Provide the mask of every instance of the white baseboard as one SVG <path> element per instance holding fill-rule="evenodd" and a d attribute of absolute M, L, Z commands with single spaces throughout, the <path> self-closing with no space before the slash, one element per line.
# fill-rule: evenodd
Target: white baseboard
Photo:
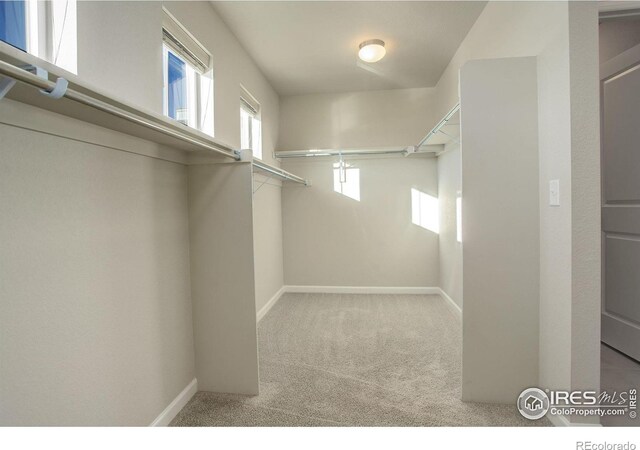
<path fill-rule="evenodd" d="M 281 297 L 285 293 L 343 293 L 366 294 L 440 294 L 440 289 L 436 287 L 371 287 L 349 286 L 313 286 L 291 285 L 285 285 L 275 293 L 271 299 L 257 312 L 257 323 L 261 320 Z"/>
<path fill-rule="evenodd" d="M 286 291 L 287 293 L 287 286 L 282 286 L 273 296 L 257 313 L 257 322 L 259 322 L 275 304 Z"/>
<path fill-rule="evenodd" d="M 316 286 L 294 285 L 285 285 L 275 293 L 271 299 L 257 312 L 257 323 L 261 320 L 282 296 L 285 293 L 316 293 L 359 294 L 412 294 L 439 295 L 443 297 L 454 313 L 461 317 L 462 313 L 461 309 L 440 287 L 394 287 L 340 286 Z"/>
<path fill-rule="evenodd" d="M 313 286 L 289 285 L 285 287 L 285 292 L 296 293 L 334 293 L 357 294 L 440 294 L 440 288 L 436 287 L 380 287 L 376 286 L 372 287 L 354 286 Z"/>
<path fill-rule="evenodd" d="M 439 293 L 447 302 L 447 303 L 451 308 L 454 313 L 460 318 L 462 318 L 462 310 L 458 304 L 442 289 L 438 288 L 439 289 Z"/>
<path fill-rule="evenodd" d="M 149 426 L 156 427 L 168 426 L 170 423 L 184 407 L 197 391 L 197 379 L 194 378 L 162 412 Z"/>
<path fill-rule="evenodd" d="M 571 422 L 563 415 L 548 415 L 547 417 L 552 424 L 556 427 L 602 427 L 602 425 L 600 424 L 589 423 Z"/>
<path fill-rule="evenodd" d="M 261 320 L 281 297 L 285 293 L 344 293 L 367 294 L 440 294 L 440 288 L 434 287 L 371 287 L 349 286 L 313 286 L 291 285 L 285 285 L 276 292 L 273 296 L 257 313 L 257 323 Z"/>

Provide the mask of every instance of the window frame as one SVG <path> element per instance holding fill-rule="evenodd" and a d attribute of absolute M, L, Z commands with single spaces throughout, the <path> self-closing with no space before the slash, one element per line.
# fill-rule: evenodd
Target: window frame
<path fill-rule="evenodd" d="M 163 8 L 164 15 L 163 26 L 162 58 L 163 64 L 163 115 L 184 125 L 214 137 L 214 80 L 211 55 L 170 12 Z M 169 53 L 186 65 L 186 95 L 187 123 L 169 116 L 169 90 L 168 69 Z M 204 103 L 204 82 L 208 83 L 208 89 L 205 102 L 211 102 L 210 106 Z M 180 37 L 184 39 L 186 43 L 180 42 Z M 203 57 L 199 58 L 195 53 L 199 53 Z M 210 113 L 211 119 L 207 120 Z M 195 51 L 191 51 L 189 46 Z"/>
<path fill-rule="evenodd" d="M 47 1 L 35 0 L 16 0 L 24 5 L 24 25 L 23 29 L 25 45 L 24 49 L 9 42 L 3 41 L 27 53 L 47 61 L 70 72 L 77 73 L 77 0 L 51 0 Z M 58 62 L 61 47 L 68 35 L 64 31 L 72 33 L 71 37 L 74 41 L 69 60 L 62 62 Z M 56 36 L 55 22 L 56 8 L 64 2 L 65 14 L 59 36 Z M 57 48 L 54 48 L 56 43 L 58 37 Z"/>
<path fill-rule="evenodd" d="M 260 104 L 245 88 L 241 86 L 240 107 L 240 134 L 241 148 L 251 150 L 254 158 L 261 160 L 263 160 L 262 141 L 262 127 L 261 108 Z M 243 112 L 249 117 L 247 129 L 248 135 L 246 140 L 248 141 L 249 145 L 245 148 L 242 144 L 245 139 L 243 135 L 244 126 L 242 122 L 243 120 Z M 258 140 L 256 142 L 256 132 Z"/>
<path fill-rule="evenodd" d="M 168 117 L 181 123 L 186 126 L 200 130 L 201 126 L 199 123 L 202 108 L 200 103 L 201 89 L 201 80 L 202 74 L 187 60 L 167 45 L 163 44 L 163 76 L 164 80 L 163 95 L 163 114 Z M 186 69 L 186 106 L 188 118 L 186 123 L 176 118 L 169 117 L 169 89 L 168 70 L 169 52 L 184 64 Z M 195 105 L 193 110 L 190 109 L 191 102 Z"/>
<path fill-rule="evenodd" d="M 24 0 L 10 1 L 0 3 L 2 10 L 3 24 L 2 22 L 4 39 L 2 41 L 20 50 L 25 51 L 29 50 L 29 21 L 28 1 Z M 22 24 L 20 20 L 9 20 L 18 17 L 22 18 Z"/>

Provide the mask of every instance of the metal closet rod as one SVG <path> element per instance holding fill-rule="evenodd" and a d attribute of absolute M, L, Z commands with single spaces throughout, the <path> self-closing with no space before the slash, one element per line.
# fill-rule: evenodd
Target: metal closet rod
<path fill-rule="evenodd" d="M 309 181 L 291 173 L 284 170 L 267 164 L 259 160 L 253 160 L 253 166 L 261 170 L 277 176 L 289 181 L 291 181 L 302 184 L 306 186 L 310 185 Z"/>
<path fill-rule="evenodd" d="M 339 156 L 370 155 L 401 154 L 407 156 L 411 154 L 422 153 L 432 153 L 430 152 L 420 152 L 419 150 L 431 137 L 439 132 L 445 133 L 440 129 L 460 110 L 460 104 L 458 103 L 436 125 L 415 147 L 397 147 L 370 149 L 322 149 L 300 150 L 274 152 L 274 157 L 284 159 L 289 158 Z"/>
<path fill-rule="evenodd" d="M 156 131 L 172 137 L 192 144 L 203 149 L 215 152 L 235 160 L 240 160 L 239 154 L 232 148 L 223 144 L 215 143 L 207 143 L 182 132 L 175 130 L 160 123 L 130 112 L 72 89 L 66 89 L 63 96 L 77 102 Z M 4 61 L 0 60 L 0 74 L 34 87 L 47 91 L 51 91 L 56 85 L 56 83 L 40 77 L 28 71 Z"/>
<path fill-rule="evenodd" d="M 215 152 L 238 161 L 242 159 L 239 152 L 226 145 L 213 142 L 209 143 L 193 137 L 183 132 L 171 128 L 159 122 L 154 121 L 74 90 L 67 88 L 62 96 L 74 101 L 159 132 L 169 136 L 192 144 L 200 148 Z M 56 83 L 40 77 L 30 72 L 0 59 L 0 74 L 39 89 L 50 92 L 56 87 Z M 251 164 L 259 169 L 285 179 L 306 185 L 310 184 L 307 180 L 283 170 L 269 165 L 258 160 L 253 160 Z"/>
<path fill-rule="evenodd" d="M 369 155 L 400 154 L 408 154 L 413 153 L 412 148 L 402 147 L 395 148 L 362 149 L 345 149 L 341 150 L 331 149 L 321 149 L 305 150 L 285 151 L 275 152 L 274 157 L 284 159 L 288 158 L 311 157 L 336 156 Z"/>
<path fill-rule="evenodd" d="M 445 116 L 441 121 L 439 121 L 433 129 L 416 145 L 416 148 L 419 148 L 425 144 L 431 137 L 439 132 L 444 125 L 446 125 L 449 120 L 459 111 L 460 107 L 460 103 L 457 103 Z"/>

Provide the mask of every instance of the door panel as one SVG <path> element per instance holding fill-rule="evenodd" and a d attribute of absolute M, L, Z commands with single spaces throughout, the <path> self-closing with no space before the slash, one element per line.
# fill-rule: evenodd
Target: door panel
<path fill-rule="evenodd" d="M 604 144 L 605 144 L 604 161 L 605 199 L 607 203 L 625 201 L 640 201 L 640 153 L 638 147 L 640 140 L 640 127 L 638 121 L 638 104 L 640 98 L 637 94 L 640 90 L 640 64 L 628 70 L 623 73 L 603 82 Z"/>
<path fill-rule="evenodd" d="M 606 299 L 605 306 L 605 312 L 636 324 L 640 323 L 640 286 L 640 278 L 637 273 L 640 266 L 640 239 L 612 236 L 607 236 L 605 243 L 606 252 L 605 259 L 605 295 Z"/>
<path fill-rule="evenodd" d="M 602 218 L 603 242 L 603 265 L 602 341 L 640 361 L 640 46 L 637 46 L 637 58 L 631 61 L 620 59 L 618 66 L 613 59 L 601 74 L 602 154 L 602 171 L 603 195 Z"/>
<path fill-rule="evenodd" d="M 640 235 L 640 207 L 633 208 L 623 205 L 619 207 L 605 207 L 602 212 L 603 229 L 625 234 Z"/>

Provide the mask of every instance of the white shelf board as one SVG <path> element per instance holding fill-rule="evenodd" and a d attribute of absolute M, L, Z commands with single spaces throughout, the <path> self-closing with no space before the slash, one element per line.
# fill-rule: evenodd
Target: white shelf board
<path fill-rule="evenodd" d="M 454 141 L 459 141 L 460 137 L 460 111 L 458 110 L 454 115 L 433 134 L 432 133 L 418 149 L 424 149 L 431 145 L 445 145 Z"/>
<path fill-rule="evenodd" d="M 66 98 L 52 99 L 39 93 L 37 88 L 18 82 L 5 97 L 14 100 L 69 117 L 110 129 L 186 152 L 195 152 L 207 154 L 225 161 L 230 159 L 216 153 L 205 150 L 196 145 L 137 124 L 91 107 Z M 78 91 L 122 109 L 146 118 L 153 122 L 186 134 L 195 139 L 214 145 L 226 145 L 203 133 L 164 116 L 116 98 L 111 94 L 107 94 L 99 89 L 91 86 L 76 75 L 66 71 L 45 61 L 28 54 L 0 41 L 0 59 L 17 66 L 28 64 L 43 68 L 49 72 L 49 79 L 54 81 L 59 77 L 65 78 L 69 83 L 69 88 Z"/>

